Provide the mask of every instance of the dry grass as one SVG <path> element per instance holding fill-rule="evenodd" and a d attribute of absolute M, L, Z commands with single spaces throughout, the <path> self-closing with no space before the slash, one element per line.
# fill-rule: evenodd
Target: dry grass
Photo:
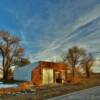
<path fill-rule="evenodd" d="M 38 86 L 37 90 L 38 92 L 36 93 L 40 95 L 38 96 L 42 96 L 40 97 L 44 99 L 45 98 L 51 98 L 52 97 L 61 95 L 76 91 L 82 90 L 83 89 L 90 88 L 96 86 L 100 86 L 100 75 L 93 75 L 92 77 L 87 79 L 88 78 L 83 78 L 80 80 L 75 81 L 72 83 L 65 84 L 61 85 L 60 84 L 58 85 L 52 85 L 41 87 L 39 88 Z"/>
<path fill-rule="evenodd" d="M 88 88 L 96 86 L 100 86 L 100 75 L 94 75 L 90 78 L 89 79 L 85 78 L 82 78 L 79 82 L 79 80 L 72 83 L 62 84 L 63 85 L 59 84 L 55 84 L 57 85 L 51 84 L 53 85 L 42 86 L 36 87 L 35 86 L 36 90 L 35 94 L 30 93 L 16 96 L 14 96 L 8 95 L 10 96 L 4 95 L 0 97 L 4 99 L 2 100 L 6 100 L 7 97 L 7 100 L 44 100 L 44 99 L 53 97 L 69 93 L 76 91 L 77 91 Z"/>

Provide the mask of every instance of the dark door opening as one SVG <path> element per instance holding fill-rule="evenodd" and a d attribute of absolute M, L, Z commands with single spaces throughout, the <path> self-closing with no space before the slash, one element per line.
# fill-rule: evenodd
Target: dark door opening
<path fill-rule="evenodd" d="M 55 75 L 55 79 L 56 83 L 62 83 L 62 79 L 60 73 L 61 72 L 56 72 Z"/>
<path fill-rule="evenodd" d="M 56 83 L 62 83 L 62 79 L 61 78 L 57 78 L 56 81 Z"/>

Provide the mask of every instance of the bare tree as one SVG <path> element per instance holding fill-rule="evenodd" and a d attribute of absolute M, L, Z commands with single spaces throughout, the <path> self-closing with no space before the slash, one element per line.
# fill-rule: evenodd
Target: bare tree
<path fill-rule="evenodd" d="M 72 76 L 74 79 L 75 75 L 75 69 L 76 65 L 80 64 L 80 63 L 82 59 L 85 54 L 85 50 L 82 48 L 77 47 L 79 46 L 73 46 L 73 47 L 68 49 L 68 53 L 64 55 L 63 60 L 64 63 L 68 63 L 72 68 Z"/>
<path fill-rule="evenodd" d="M 93 54 L 87 54 L 84 58 L 81 63 L 82 63 L 82 66 L 86 74 L 86 75 L 88 79 L 91 75 L 91 69 L 94 63 L 94 61 L 95 61 L 93 56 L 91 55 Z"/>
<path fill-rule="evenodd" d="M 23 56 L 24 49 L 20 47 L 19 42 L 20 42 L 19 38 L 15 36 L 11 36 L 10 33 L 2 31 L 0 33 L 0 48 L 1 54 L 3 58 L 2 62 L 3 70 L 3 79 L 6 80 L 8 79 L 8 74 L 10 69 L 12 65 L 19 65 L 20 64 L 22 60 L 21 60 Z"/>

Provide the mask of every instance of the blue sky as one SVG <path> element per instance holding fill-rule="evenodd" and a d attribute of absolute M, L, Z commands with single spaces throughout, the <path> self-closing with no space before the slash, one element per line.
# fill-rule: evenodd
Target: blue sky
<path fill-rule="evenodd" d="M 64 52 L 67 51 L 68 48 L 73 46 L 74 45 L 78 45 L 82 47 L 87 49 L 87 51 L 91 52 L 98 59 L 100 59 L 100 8 L 100 0 L 0 0 L 0 28 L 1 30 L 5 30 L 11 32 L 11 34 L 16 35 L 21 38 L 22 42 L 21 43 L 24 48 L 26 48 L 25 50 L 27 55 L 30 59 L 33 62 L 41 60 L 49 60 L 60 59 L 60 55 Z"/>

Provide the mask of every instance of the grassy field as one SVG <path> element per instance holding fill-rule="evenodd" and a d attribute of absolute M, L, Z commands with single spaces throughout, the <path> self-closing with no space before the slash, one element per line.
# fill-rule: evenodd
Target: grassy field
<path fill-rule="evenodd" d="M 67 94 L 72 92 L 77 91 L 88 88 L 98 86 L 100 86 L 100 74 L 96 74 L 94 75 L 90 78 L 86 79 L 88 78 L 82 78 L 81 81 L 76 82 L 72 83 L 60 84 L 53 85 L 55 84 L 50 85 L 35 87 L 33 87 L 37 90 L 36 91 L 32 93 L 28 93 L 20 94 L 21 93 L 14 95 L 2 95 L 0 96 L 0 100 L 43 100 L 47 98 L 51 98 L 57 96 Z"/>

